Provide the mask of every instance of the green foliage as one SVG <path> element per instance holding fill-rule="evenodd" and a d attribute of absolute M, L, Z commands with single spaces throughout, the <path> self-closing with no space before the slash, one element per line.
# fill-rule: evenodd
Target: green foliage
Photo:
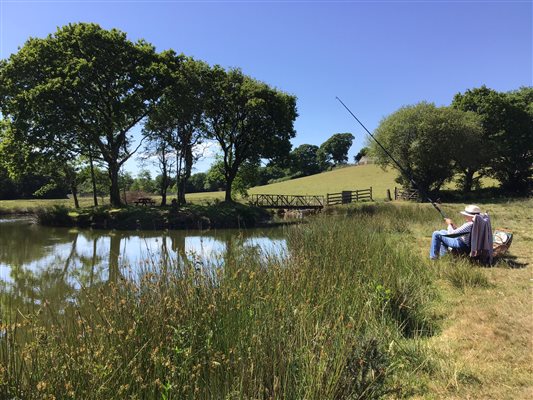
<path fill-rule="evenodd" d="M 356 154 L 358 155 L 354 156 L 354 162 L 357 164 L 363 157 L 367 155 L 369 151 L 368 147 L 364 147 Z"/>
<path fill-rule="evenodd" d="M 524 87 L 512 92 L 502 93 L 483 86 L 479 88 L 468 90 L 463 94 L 459 93 L 455 95 L 451 105 L 457 109 L 474 112 L 481 117 L 483 128 L 483 151 L 487 153 L 488 157 L 485 161 L 484 165 L 489 175 L 499 180 L 506 191 L 524 193 L 531 189 L 533 173 L 533 105 L 533 87 Z"/>
<path fill-rule="evenodd" d="M 257 162 L 246 161 L 242 163 L 236 176 L 232 182 L 232 191 L 244 197 L 247 197 L 247 190 L 257 184 L 259 179 L 259 166 Z M 205 188 L 210 191 L 217 190 L 221 190 L 225 189 L 227 182 L 225 176 L 224 164 L 223 160 L 219 158 L 212 165 L 208 171 L 205 178 Z"/>
<path fill-rule="evenodd" d="M 161 98 L 151 112 L 144 128 L 144 133 L 151 145 L 155 148 L 161 171 L 167 174 L 169 159 L 168 155 L 172 153 L 177 158 L 175 163 L 177 179 L 178 203 L 185 204 L 185 188 L 190 177 L 193 165 L 199 155 L 194 155 L 193 148 L 206 139 L 204 118 L 205 102 L 205 77 L 209 68 L 205 63 L 181 55 L 167 54 L 166 61 L 169 85 L 165 90 Z"/>
<path fill-rule="evenodd" d="M 472 153 L 478 152 L 468 146 L 478 142 L 481 128 L 475 115 L 446 107 L 437 107 L 433 104 L 423 102 L 416 105 L 403 107 L 381 121 L 375 133 L 376 138 L 417 183 L 420 189 L 424 192 L 438 191 L 444 184 L 452 179 L 459 164 L 466 168 L 475 168 Z M 389 165 L 397 168 L 389 156 L 374 142 L 369 142 L 369 146 L 381 165 Z M 408 177 L 401 173 L 396 180 L 406 187 L 411 185 Z"/>
<path fill-rule="evenodd" d="M 232 70 L 226 71 L 216 65 L 209 73 L 207 88 L 205 121 L 208 135 L 218 142 L 221 147 L 224 173 L 226 195 L 224 200 L 232 202 L 232 185 L 241 165 L 245 162 L 256 162 L 261 158 L 273 159 L 286 156 L 290 150 L 290 140 L 295 134 L 293 123 L 297 115 L 295 97 L 274 89 L 265 84 L 246 76 L 239 70 Z"/>
<path fill-rule="evenodd" d="M 110 181 L 107 172 L 101 168 L 95 167 L 94 171 L 97 195 L 102 197 L 109 194 Z M 91 178 L 90 166 L 88 165 L 80 169 L 78 176 L 80 193 L 85 194 L 92 193 L 93 189 Z"/>
<path fill-rule="evenodd" d="M 321 170 L 317 157 L 319 148 L 317 145 L 303 144 L 292 150 L 290 154 L 291 166 L 291 173 L 300 176 L 306 176 L 315 174 L 320 172 Z"/>
<path fill-rule="evenodd" d="M 318 160 L 323 170 L 335 165 L 346 163 L 348 160 L 347 154 L 352 144 L 354 137 L 351 133 L 338 133 L 333 135 L 326 141 L 322 143 L 317 153 Z"/>
<path fill-rule="evenodd" d="M 28 40 L 21 49 L 10 57 L 0 70 L 0 102 L 3 114 L 13 120 L 16 129 L 17 139 L 43 154 L 54 155 L 65 160 L 72 158 L 72 154 L 83 153 L 89 145 L 100 151 L 99 156 L 107 165 L 111 179 L 110 200 L 113 205 L 120 205 L 118 186 L 118 173 L 121 166 L 135 152 L 128 149 L 132 139 L 128 134 L 131 128 L 143 119 L 151 109 L 152 102 L 160 96 L 164 82 L 160 60 L 153 47 L 144 41 L 130 42 L 125 34 L 117 30 L 104 30 L 95 24 L 79 23 L 66 25 L 44 39 L 33 38 Z"/>
<path fill-rule="evenodd" d="M 131 190 L 137 191 L 141 191 L 149 193 L 155 193 L 157 190 L 156 182 L 152 179 L 150 171 L 146 170 L 141 170 L 136 177 L 133 182 L 131 186 Z"/>
<path fill-rule="evenodd" d="M 189 193 L 203 192 L 207 190 L 206 189 L 205 187 L 207 174 L 202 172 L 199 173 L 194 174 L 193 173 L 187 183 L 186 189 L 188 194 Z"/>

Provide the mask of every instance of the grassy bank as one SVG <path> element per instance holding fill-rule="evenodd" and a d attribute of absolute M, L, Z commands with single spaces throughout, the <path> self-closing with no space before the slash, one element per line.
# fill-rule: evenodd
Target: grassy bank
<path fill-rule="evenodd" d="M 533 262 L 530 209 L 532 200 L 505 204 L 483 204 L 482 208 L 492 211 L 494 226 L 506 227 L 517 233 L 510 258 L 489 269 L 472 266 L 467 260 L 447 258 L 432 264 L 426 259 L 431 231 L 442 226 L 434 210 L 426 205 L 369 204 L 337 209 L 286 231 L 290 256 L 260 258 L 254 249 L 231 248 L 224 256 L 225 267 L 187 265 L 178 260 L 166 265 L 153 265 L 138 276 L 132 276 L 100 286 L 82 288 L 76 297 L 59 307 L 33 300 L 26 309 L 13 309 L 6 294 L 2 299 L 2 333 L 0 337 L 0 389 L 6 398 L 161 398 L 220 399 L 265 398 L 306 399 L 409 398 L 531 398 L 531 271 L 525 264 Z M 462 207 L 447 204 L 445 211 L 453 217 Z"/>
<path fill-rule="evenodd" d="M 411 356 L 419 352 L 414 344 L 417 337 L 431 335 L 436 327 L 429 307 L 436 295 L 428 270 L 422 259 L 416 259 L 389 234 L 391 228 L 386 219 L 368 215 L 358 218 L 359 229 L 354 230 L 351 218 L 325 216 L 306 226 L 291 228 L 288 234 L 289 258 L 260 258 L 254 250 L 233 249 L 225 254 L 225 269 L 215 269 L 205 265 L 201 271 L 177 262 L 164 266 L 154 265 L 139 276 L 102 286 L 82 289 L 76 297 L 59 310 L 46 304 L 18 312 L 7 309 L 10 302 L 3 301 L 4 333 L 0 339 L 1 388 L 7 397 L 32 398 L 161 398 L 256 398 L 319 399 L 376 397 L 389 393 L 398 395 L 412 391 L 412 382 L 404 380 L 409 370 L 417 367 Z M 381 225 L 381 232 L 370 229 Z"/>
<path fill-rule="evenodd" d="M 271 214 L 263 209 L 238 203 L 227 203 L 221 202 L 209 205 L 189 205 L 177 208 L 171 207 L 126 207 L 118 209 L 114 209 L 107 206 L 95 208 L 91 207 L 75 210 L 62 206 L 55 206 L 51 208 L 42 208 L 35 211 L 38 221 L 41 225 L 71 227 L 89 227 L 99 229 L 112 229 L 129 230 L 140 229 L 147 230 L 180 229 L 236 228 L 247 228 L 254 227 L 267 222 L 271 219 Z"/>

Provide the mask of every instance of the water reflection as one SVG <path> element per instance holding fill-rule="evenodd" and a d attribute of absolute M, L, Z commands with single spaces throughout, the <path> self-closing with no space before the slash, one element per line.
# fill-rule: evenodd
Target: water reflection
<path fill-rule="evenodd" d="M 220 268 L 235 249 L 244 247 L 257 249 L 259 254 L 273 254 L 282 255 L 287 252 L 283 229 L 253 230 L 240 231 L 232 230 L 202 232 L 198 231 L 98 231 L 43 227 L 33 224 L 28 220 L 5 220 L 0 220 L 0 289 L 5 301 L 35 305 L 46 301 L 64 303 L 71 300 L 80 287 L 93 287 L 110 282 L 117 282 L 121 277 L 130 279 L 145 268 L 187 264 Z"/>

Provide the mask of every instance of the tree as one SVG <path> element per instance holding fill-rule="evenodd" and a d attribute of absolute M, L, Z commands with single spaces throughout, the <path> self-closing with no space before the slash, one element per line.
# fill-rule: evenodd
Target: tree
<path fill-rule="evenodd" d="M 206 190 L 205 187 L 205 183 L 207 174 L 205 173 L 199 172 L 201 173 L 192 174 L 190 178 L 187 183 L 187 187 L 186 189 L 188 193 L 204 192 Z"/>
<path fill-rule="evenodd" d="M 127 39 L 126 34 L 115 29 L 107 31 L 94 24 L 79 23 L 66 26 L 44 39 L 31 38 L 0 67 L 0 104 L 2 113 L 14 123 L 19 141 L 24 141 L 44 152 L 64 153 L 69 152 L 80 153 L 89 145 L 106 164 L 110 181 L 110 203 L 114 206 L 121 206 L 118 181 L 120 167 L 135 153 L 136 149 L 130 149 L 132 138 L 129 133 L 132 128 L 145 118 L 160 95 L 166 83 L 162 74 L 164 54 L 157 55 L 153 47 L 143 40 L 133 43 Z"/>
<path fill-rule="evenodd" d="M 482 87 L 468 90 L 463 94 L 459 93 L 455 95 L 452 106 L 461 110 L 474 112 L 481 116 L 483 131 L 483 141 L 489 162 L 485 165 L 488 174 L 500 181 L 504 189 L 514 192 L 526 192 L 531 185 L 533 158 L 533 121 L 532 106 L 533 88 L 525 87 L 513 92 L 501 93 L 483 86 Z"/>
<path fill-rule="evenodd" d="M 196 160 L 193 150 L 204 138 L 203 120 L 204 110 L 203 104 L 204 100 L 204 78 L 209 68 L 205 63 L 181 56 L 169 57 L 167 72 L 169 73 L 171 83 L 165 91 L 161 99 L 151 112 L 145 128 L 145 133 L 150 141 L 156 141 L 159 147 L 172 149 L 176 157 L 176 175 L 177 197 L 179 204 L 185 204 L 185 189 L 191 174 L 193 164 Z"/>
<path fill-rule="evenodd" d="M 456 163 L 454 156 L 455 151 L 468 135 L 478 134 L 480 128 L 474 115 L 443 107 L 438 108 L 433 104 L 423 102 L 416 105 L 403 107 L 381 121 L 374 135 L 378 140 L 417 183 L 420 190 L 426 193 L 439 190 L 444 183 L 452 179 L 455 173 Z M 369 147 L 381 165 L 389 165 L 396 166 L 381 148 L 374 142 L 369 142 Z M 401 172 L 396 181 L 405 186 L 410 186 L 410 179 Z"/>
<path fill-rule="evenodd" d="M 145 145 L 144 152 L 141 157 L 141 165 L 143 165 L 149 161 L 153 164 L 157 165 L 161 173 L 161 174 L 156 177 L 155 186 L 162 198 L 161 201 L 161 206 L 165 206 L 167 198 L 167 191 L 171 184 L 171 176 L 173 168 L 175 165 L 175 160 L 172 156 L 173 150 L 167 142 L 162 137 L 155 135 L 149 137 L 148 141 Z"/>
<path fill-rule="evenodd" d="M 219 144 L 222 151 L 222 158 L 226 191 L 225 196 L 225 201 L 232 202 L 232 186 L 240 167 L 244 162 L 257 163 L 261 158 L 272 159 L 285 156 L 289 153 L 291 145 L 290 140 L 295 134 L 293 123 L 297 115 L 295 97 L 271 88 L 267 85 L 246 76 L 239 70 L 231 70 L 227 72 L 220 67 L 216 66 L 210 71 L 206 87 L 207 93 L 205 106 L 206 128 L 207 133 Z"/>
<path fill-rule="evenodd" d="M 363 147 L 354 157 L 354 161 L 356 164 L 359 163 L 360 160 L 368 154 L 368 147 Z"/>
<path fill-rule="evenodd" d="M 247 190 L 257 184 L 259 180 L 259 162 L 254 162 L 246 160 L 240 167 L 236 177 L 232 182 L 232 192 L 237 192 L 240 196 L 245 197 L 247 196 Z M 222 158 L 218 158 L 211 166 L 206 175 L 205 180 L 205 188 L 210 191 L 221 190 L 226 190 L 227 181 L 225 178 L 224 163 Z"/>
<path fill-rule="evenodd" d="M 335 165 L 346 163 L 348 160 L 347 154 L 352 144 L 354 137 L 351 133 L 338 133 L 333 135 L 325 142 L 321 145 L 317 154 L 319 162 L 322 166 L 323 170 L 328 168 L 332 163 Z"/>
<path fill-rule="evenodd" d="M 74 161 L 71 161 L 68 157 L 71 153 L 56 153 L 42 149 L 38 151 L 33 147 L 25 143 L 18 142 L 15 127 L 6 120 L 0 120 L 0 162 L 10 178 L 19 186 L 18 197 L 39 197 L 43 198 L 58 197 L 66 197 L 67 190 L 63 189 L 66 183 L 70 189 L 73 196 L 75 207 L 79 207 L 77 195 L 77 168 Z"/>
<path fill-rule="evenodd" d="M 102 198 L 106 195 L 108 195 L 109 187 L 109 177 L 106 171 L 93 165 L 92 172 L 90 165 L 87 165 L 81 169 L 79 173 L 79 187 L 81 193 L 93 193 L 93 196 L 99 196 Z"/>
<path fill-rule="evenodd" d="M 319 148 L 317 145 L 303 144 L 293 150 L 290 155 L 291 161 L 291 172 L 300 176 L 306 176 L 315 174 L 320 172 L 320 167 L 317 156 Z"/>
<path fill-rule="evenodd" d="M 156 190 L 156 186 L 154 180 L 152 179 L 150 171 L 146 170 L 141 170 L 138 174 L 136 178 L 135 178 L 131 187 L 132 190 L 143 191 L 149 193 L 154 193 Z"/>

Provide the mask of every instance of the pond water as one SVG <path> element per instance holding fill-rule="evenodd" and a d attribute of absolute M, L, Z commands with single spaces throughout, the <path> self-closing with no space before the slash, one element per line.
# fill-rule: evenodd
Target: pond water
<path fill-rule="evenodd" d="M 284 229 L 279 227 L 266 229 L 203 231 L 113 231 L 91 230 L 45 227 L 34 224 L 31 219 L 19 218 L 17 219 L 0 219 L 0 291 L 4 293 L 15 293 L 20 296 L 43 300 L 61 294 L 56 292 L 77 290 L 82 286 L 91 286 L 102 282 L 115 281 L 121 276 L 134 277 L 139 270 L 171 263 L 176 264 L 187 262 L 199 268 L 218 268 L 223 266 L 225 254 L 231 249 L 240 248 L 255 248 L 262 257 L 285 255 L 287 251 Z"/>

